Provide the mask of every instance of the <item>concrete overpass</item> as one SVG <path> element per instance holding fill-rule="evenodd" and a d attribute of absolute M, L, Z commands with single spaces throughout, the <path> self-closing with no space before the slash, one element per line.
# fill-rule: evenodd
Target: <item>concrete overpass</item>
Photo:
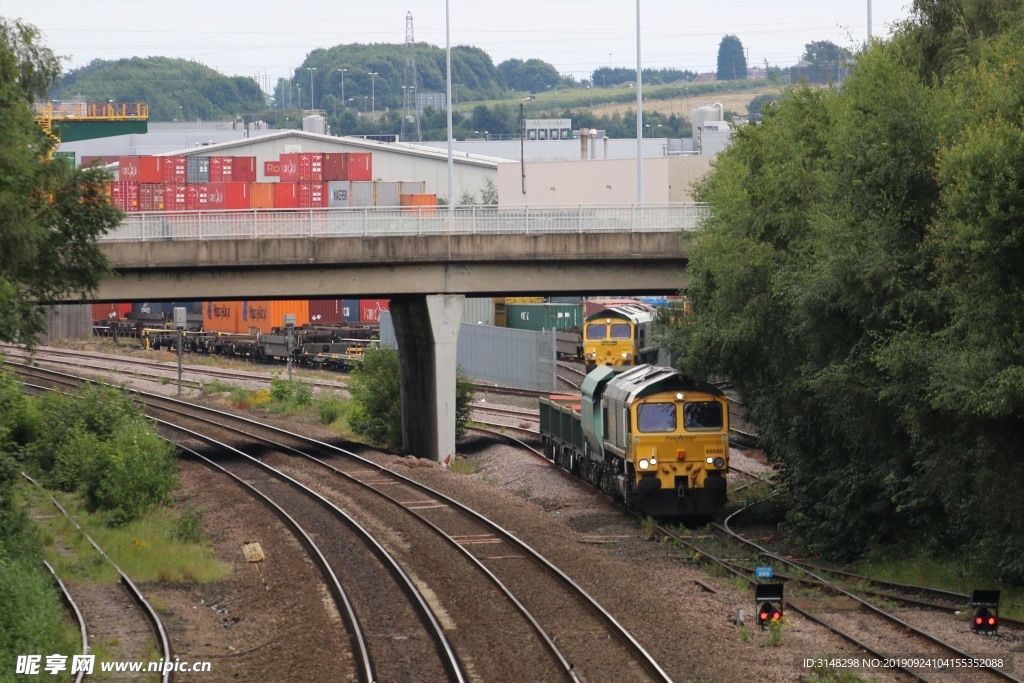
<path fill-rule="evenodd" d="M 99 241 L 116 274 L 100 283 L 97 301 L 125 301 L 338 298 L 391 298 L 401 365 L 405 446 L 412 453 L 444 462 L 455 453 L 455 349 L 465 296 L 674 294 L 682 287 L 692 235 L 706 209 L 698 204 L 674 204 L 657 206 L 545 207 L 428 209 L 363 209 L 129 214 L 120 227 Z"/>

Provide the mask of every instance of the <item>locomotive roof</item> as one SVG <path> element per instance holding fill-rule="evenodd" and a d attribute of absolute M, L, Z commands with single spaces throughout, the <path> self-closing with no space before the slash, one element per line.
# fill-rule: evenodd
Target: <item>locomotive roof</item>
<path fill-rule="evenodd" d="M 594 313 L 587 317 L 585 322 L 589 323 L 604 318 L 625 319 L 635 323 L 640 323 L 653 321 L 655 317 L 655 310 L 644 305 L 630 304 L 623 304 L 621 305 L 608 307 Z"/>
<path fill-rule="evenodd" d="M 610 380 L 604 394 L 606 399 L 620 400 L 627 403 L 644 396 L 664 391 L 698 391 L 722 397 L 722 391 L 707 383 L 683 376 L 674 368 L 650 365 L 639 365 Z"/>

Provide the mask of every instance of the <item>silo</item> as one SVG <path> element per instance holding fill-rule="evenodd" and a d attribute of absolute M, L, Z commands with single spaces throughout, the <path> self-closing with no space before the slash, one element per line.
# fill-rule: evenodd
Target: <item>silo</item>
<path fill-rule="evenodd" d="M 724 120 L 724 106 L 720 103 L 715 103 L 714 105 L 697 107 L 692 112 L 692 126 L 695 136 L 698 129 L 703 127 L 706 122 Z"/>
<path fill-rule="evenodd" d="M 326 121 L 324 116 L 319 114 L 304 115 L 302 128 L 304 132 L 316 133 L 321 135 L 326 134 Z"/>

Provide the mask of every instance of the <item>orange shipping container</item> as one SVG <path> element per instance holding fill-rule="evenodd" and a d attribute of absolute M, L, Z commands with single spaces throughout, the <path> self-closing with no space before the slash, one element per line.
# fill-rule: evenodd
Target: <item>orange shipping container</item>
<path fill-rule="evenodd" d="M 284 328 L 284 314 L 295 314 L 296 326 L 308 325 L 310 321 L 309 306 L 309 300 L 248 300 L 241 302 L 240 317 L 240 332 L 246 332 L 253 328 L 258 328 L 259 332 L 266 333 L 272 332 L 273 328 Z"/>
<path fill-rule="evenodd" d="M 249 208 L 274 208 L 275 189 L 276 183 L 250 183 Z"/>
<path fill-rule="evenodd" d="M 436 194 L 400 194 L 400 200 L 401 206 L 405 210 L 417 213 L 420 215 L 435 215 L 437 209 L 436 198 Z"/>
<path fill-rule="evenodd" d="M 239 313 L 241 301 L 207 301 L 202 303 L 203 309 L 203 331 L 237 333 L 241 331 L 239 327 L 240 317 Z"/>

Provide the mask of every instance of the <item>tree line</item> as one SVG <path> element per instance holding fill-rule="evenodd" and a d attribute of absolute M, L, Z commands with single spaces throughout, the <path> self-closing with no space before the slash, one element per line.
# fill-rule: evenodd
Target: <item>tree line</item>
<path fill-rule="evenodd" d="M 796 88 L 765 109 L 763 125 L 740 128 L 694 195 L 713 209 L 690 260 L 688 294 L 697 315 L 666 335 L 682 370 L 696 376 L 728 376 L 741 391 L 769 456 L 780 465 L 790 528 L 812 553 L 846 561 L 893 550 L 947 558 L 969 575 L 984 575 L 1019 584 L 1024 580 L 1024 465 L 1019 438 L 1024 431 L 1024 96 L 1024 12 L 1016 1 L 915 1 L 913 15 L 888 42 L 876 42 L 857 57 L 841 89 Z"/>

